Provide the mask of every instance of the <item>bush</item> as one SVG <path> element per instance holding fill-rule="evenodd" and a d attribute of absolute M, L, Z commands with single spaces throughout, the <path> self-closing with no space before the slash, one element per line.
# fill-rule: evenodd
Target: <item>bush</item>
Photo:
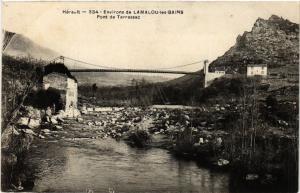
<path fill-rule="evenodd" d="M 194 143 L 195 143 L 192 135 L 192 131 L 190 127 L 186 127 L 181 133 L 179 133 L 176 139 L 176 144 L 175 151 L 179 152 L 180 153 L 190 153 L 192 152 Z"/>
<path fill-rule="evenodd" d="M 128 137 L 128 139 L 134 146 L 142 148 L 147 146 L 151 141 L 151 137 L 149 133 L 145 130 L 141 129 L 136 129 L 136 130 L 129 132 Z"/>
<path fill-rule="evenodd" d="M 32 106 L 36 108 L 43 109 L 47 108 L 48 107 L 53 107 L 54 104 L 57 111 L 63 109 L 63 102 L 61 96 L 61 91 L 58 90 L 53 88 L 50 88 L 46 90 L 41 90 L 34 92 L 30 93 L 29 97 L 24 101 L 25 105 Z"/>

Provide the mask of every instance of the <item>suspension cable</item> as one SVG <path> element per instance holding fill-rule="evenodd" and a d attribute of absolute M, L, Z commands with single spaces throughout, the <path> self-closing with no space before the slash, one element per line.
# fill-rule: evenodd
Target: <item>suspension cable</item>
<path fill-rule="evenodd" d="M 171 67 L 159 68 L 157 69 L 172 69 L 182 67 L 188 66 L 200 63 L 206 60 L 199 60 L 201 61 L 197 61 L 195 62 L 182 65 L 175 66 Z"/>
<path fill-rule="evenodd" d="M 109 66 L 99 65 L 86 62 L 79 60 L 78 60 L 68 57 L 62 56 L 66 59 L 70 59 L 69 60 L 85 64 L 95 67 L 98 67 L 112 69 L 117 69 L 119 68 Z M 199 61 L 198 61 L 191 63 L 180 65 L 169 67 L 159 68 L 154 69 L 156 70 L 171 69 L 177 68 L 184 67 L 192 65 L 198 64 L 205 61 L 206 60 L 201 60 Z M 53 59 L 55 60 L 58 58 Z"/>
<path fill-rule="evenodd" d="M 67 57 L 64 56 L 64 58 L 77 62 L 86 64 L 91 66 L 98 67 L 106 68 L 117 69 L 114 67 L 106 66 L 102 65 L 98 65 L 86 62 L 79 60 L 74 59 Z"/>

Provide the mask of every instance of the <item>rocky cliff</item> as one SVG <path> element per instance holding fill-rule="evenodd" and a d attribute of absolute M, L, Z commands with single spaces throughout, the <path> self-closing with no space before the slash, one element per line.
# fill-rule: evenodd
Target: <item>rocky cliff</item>
<path fill-rule="evenodd" d="M 242 71 L 247 64 L 268 64 L 269 69 L 280 68 L 286 68 L 290 71 L 298 70 L 299 54 L 299 24 L 293 23 L 283 18 L 273 15 L 268 20 L 258 18 L 254 24 L 250 32 L 245 32 L 237 37 L 236 44 L 232 47 L 222 56 L 213 61 L 211 65 L 212 67 L 221 66 L 225 66 L 228 72 L 233 70 Z"/>

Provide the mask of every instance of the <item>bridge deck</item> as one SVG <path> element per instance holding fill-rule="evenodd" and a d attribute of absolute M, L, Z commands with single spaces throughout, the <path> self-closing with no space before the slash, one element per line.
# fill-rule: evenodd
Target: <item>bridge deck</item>
<path fill-rule="evenodd" d="M 195 75 L 199 75 L 202 73 L 198 72 L 194 72 L 178 71 L 161 70 L 157 70 L 141 69 L 69 69 L 70 72 L 119 72 L 136 73 L 154 73 L 171 74 L 184 74 Z"/>

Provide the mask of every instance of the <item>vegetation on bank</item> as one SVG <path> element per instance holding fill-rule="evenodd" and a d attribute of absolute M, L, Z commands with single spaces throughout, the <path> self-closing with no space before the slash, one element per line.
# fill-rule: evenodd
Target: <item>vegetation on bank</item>
<path fill-rule="evenodd" d="M 130 145 L 141 148 L 145 148 L 146 147 L 150 144 L 151 140 L 151 136 L 148 132 L 148 131 L 144 129 L 136 128 L 136 129 L 129 132 L 126 140 L 128 141 Z"/>
<path fill-rule="evenodd" d="M 186 129 L 180 134 L 175 147 L 176 152 L 181 154 L 184 153 L 202 161 L 213 163 L 212 160 L 225 159 L 230 161 L 231 165 L 231 170 L 235 176 L 236 184 L 244 184 L 252 186 L 267 187 L 271 184 L 275 187 L 281 187 L 280 191 L 293 191 L 297 190 L 298 184 L 298 117 L 299 113 L 298 102 L 298 86 L 291 87 L 283 92 L 280 90 L 270 93 L 260 86 L 260 79 L 232 79 L 223 83 L 217 82 L 208 88 L 207 94 L 213 94 L 215 100 L 209 99 L 207 103 L 216 102 L 236 108 L 227 108 L 221 116 L 213 114 L 207 115 L 197 114 L 197 117 L 208 116 L 207 122 L 211 119 L 215 120 L 214 129 L 219 129 L 230 134 L 224 135 L 219 139 L 222 139 L 222 145 L 218 145 L 218 142 L 213 140 L 205 145 L 196 145 L 199 140 L 198 134 L 190 129 Z M 225 91 L 227 86 L 231 89 L 232 92 Z M 215 88 L 221 88 L 218 84 L 223 85 L 222 89 L 215 90 Z M 287 96 L 283 96 L 285 92 L 290 92 Z M 196 121 L 194 116 L 194 125 L 197 125 Z M 235 84 L 240 80 L 242 84 Z M 224 96 L 220 100 L 218 96 Z"/>
<path fill-rule="evenodd" d="M 219 78 L 210 86 L 204 89 L 201 82 L 196 82 L 189 85 L 171 85 L 167 83 L 148 83 L 145 81 L 135 82 L 135 85 L 123 87 L 101 87 L 95 84 L 91 85 L 83 85 L 79 86 L 79 95 L 81 103 L 90 103 L 99 106 L 147 106 L 157 104 L 195 105 L 202 105 L 206 103 L 213 103 L 217 102 L 221 103 L 225 103 L 229 100 L 235 100 L 243 95 L 245 90 L 246 91 L 255 85 L 259 100 L 269 94 L 268 89 L 271 86 L 265 81 L 258 77 L 253 78 L 239 77 L 233 78 Z M 298 91 L 294 89 L 294 94 L 298 94 Z"/>
<path fill-rule="evenodd" d="M 16 110 L 25 99 L 28 92 L 42 80 L 42 67 L 45 63 L 44 61 L 33 59 L 29 57 L 25 58 L 11 57 L 13 56 L 3 55 L 2 58 L 2 112 L 1 116 L 2 124 L 2 131 L 13 117 Z"/>
<path fill-rule="evenodd" d="M 23 104 L 28 94 L 33 88 L 38 87 L 42 79 L 42 67 L 45 63 L 42 61 L 36 60 L 28 57 L 24 58 L 13 57 L 6 55 L 2 55 L 2 101 L 1 108 L 2 106 L 1 123 L 2 127 L 1 134 L 1 170 L 2 168 L 1 177 L 2 182 L 1 185 L 2 190 L 21 189 L 21 181 L 24 181 L 23 166 L 23 160 L 33 140 L 33 136 L 26 133 L 17 131 L 15 124 Z"/>

